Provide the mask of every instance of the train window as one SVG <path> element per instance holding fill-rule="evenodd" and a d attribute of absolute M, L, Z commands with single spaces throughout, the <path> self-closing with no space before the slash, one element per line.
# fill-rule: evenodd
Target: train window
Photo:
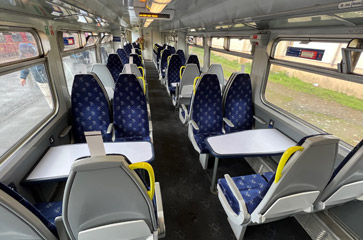
<path fill-rule="evenodd" d="M 102 40 L 101 41 L 101 59 L 102 63 L 107 63 L 107 59 L 109 54 L 114 52 L 112 45 L 112 35 L 108 34 L 106 34 L 102 33 L 101 36 Z"/>
<path fill-rule="evenodd" d="M 237 72 L 241 71 L 241 65 L 244 65 L 245 69 L 245 72 L 250 74 L 251 72 L 252 59 L 245 58 L 238 56 L 233 55 L 211 50 L 211 54 L 210 59 L 211 64 L 221 64 L 222 66 L 225 78 L 227 81 L 232 73 L 233 72 Z"/>
<path fill-rule="evenodd" d="M 0 65 L 6 63 L 29 59 L 37 57 L 40 55 L 40 50 L 39 52 L 38 46 L 34 37 L 30 32 L 0 32 Z"/>
<path fill-rule="evenodd" d="M 215 48 L 224 49 L 224 38 L 212 38 L 212 45 L 211 43 L 212 48 Z"/>
<path fill-rule="evenodd" d="M 96 44 L 98 40 L 98 35 L 95 35 L 89 32 L 85 32 L 86 43 L 86 47 L 88 46 L 92 46 Z"/>
<path fill-rule="evenodd" d="M 194 45 L 189 45 L 188 52 L 189 50 L 189 55 L 196 55 L 198 56 L 199 64 L 200 62 L 200 67 L 203 67 L 204 61 L 204 49 L 200 47 L 198 47 Z"/>
<path fill-rule="evenodd" d="M 229 50 L 231 51 L 244 53 L 251 54 L 252 46 L 252 45 L 249 39 L 241 39 L 231 38 L 230 41 Z"/>
<path fill-rule="evenodd" d="M 201 37 L 195 37 L 195 43 L 196 45 L 203 46 L 203 38 Z"/>
<path fill-rule="evenodd" d="M 67 51 L 75 49 L 80 48 L 80 40 L 79 33 L 77 32 L 70 33 L 68 32 L 63 32 L 63 39 L 64 47 L 64 51 Z"/>
<path fill-rule="evenodd" d="M 353 146 L 357 144 L 361 139 L 363 135 L 363 124 L 361 120 L 363 117 L 363 84 L 345 81 L 335 78 L 283 66 L 273 64 L 271 65 L 265 92 L 265 99 L 270 103 L 321 129 L 326 132 L 334 134 L 347 143 Z"/>
<path fill-rule="evenodd" d="M 337 64 L 341 62 L 342 58 L 342 48 L 346 48 L 348 43 L 343 41 L 341 42 L 308 41 L 295 41 L 282 40 L 277 43 L 273 58 L 277 59 L 294 62 L 312 65 L 320 67 L 328 68 L 337 69 Z"/>

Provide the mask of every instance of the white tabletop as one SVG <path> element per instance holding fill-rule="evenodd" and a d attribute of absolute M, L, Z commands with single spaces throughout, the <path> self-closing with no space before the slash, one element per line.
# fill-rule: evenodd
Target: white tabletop
<path fill-rule="evenodd" d="M 257 129 L 253 130 L 249 130 L 227 134 L 211 137 L 207 138 L 207 146 L 210 150 L 212 155 L 216 157 L 223 158 L 233 157 L 254 156 L 272 155 L 281 154 L 290 147 L 296 145 L 296 143 L 276 129 Z"/>
<path fill-rule="evenodd" d="M 86 143 L 81 144 L 76 144 L 62 145 L 50 148 L 40 161 L 38 164 L 25 180 L 27 182 L 40 181 L 53 180 L 66 179 L 68 176 L 72 165 L 75 160 L 81 157 L 90 156 L 90 152 Z M 148 162 L 154 160 L 154 154 L 153 145 L 149 142 L 112 142 L 108 143 L 104 143 L 106 154 L 124 154 L 132 163 L 143 162 Z"/>

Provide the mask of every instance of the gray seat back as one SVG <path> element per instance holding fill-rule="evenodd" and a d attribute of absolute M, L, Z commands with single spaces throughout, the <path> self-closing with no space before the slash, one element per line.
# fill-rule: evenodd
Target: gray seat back
<path fill-rule="evenodd" d="M 116 223 L 127 222 L 137 220 L 143 220 L 150 227 L 150 234 L 157 230 L 157 226 L 154 209 L 152 202 L 147 194 L 146 188 L 136 173 L 130 169 L 125 157 L 121 155 L 115 155 L 111 156 L 104 156 L 90 157 L 76 161 L 73 165 L 65 188 L 62 213 L 64 221 L 64 224 L 71 239 L 77 239 L 80 232 L 85 230 Z"/>
<path fill-rule="evenodd" d="M 123 69 L 122 73 L 128 73 L 126 72 L 127 66 L 130 66 L 131 72 L 127 74 L 135 74 L 136 77 L 142 77 L 142 76 L 136 64 L 125 64 L 123 68 Z"/>
<path fill-rule="evenodd" d="M 180 83 L 180 92 L 179 90 L 180 95 L 190 94 L 190 96 L 191 96 L 193 89 L 194 78 L 199 77 L 200 73 L 197 65 L 195 64 L 187 64 L 182 76 Z M 188 86 L 190 87 L 185 87 Z"/>
<path fill-rule="evenodd" d="M 318 135 L 306 139 L 302 146 L 305 150 L 296 152 L 294 154 L 288 161 L 282 171 L 281 179 L 276 183 L 274 181 L 265 196 L 252 214 L 259 215 L 264 215 L 269 209 L 274 207 L 277 200 L 297 194 L 298 195 L 302 193 L 314 192 L 314 198 L 308 202 L 304 202 L 299 206 L 305 206 L 311 208 L 319 193 L 323 190 L 329 180 L 332 173 L 337 152 L 339 139 L 331 135 Z M 296 206 L 293 203 L 291 206 L 285 205 L 276 212 L 271 215 L 272 218 L 276 218 L 293 214 L 305 210 L 305 209 L 294 208 L 298 206 L 297 201 Z M 297 196 L 296 199 L 302 199 Z"/>
<path fill-rule="evenodd" d="M 114 89 L 115 85 L 115 83 L 111 74 L 106 65 L 104 64 L 97 63 L 92 66 L 92 68 L 91 72 L 96 74 L 101 81 L 104 87 L 109 87 Z"/>
<path fill-rule="evenodd" d="M 224 74 L 223 69 L 221 64 L 211 64 L 209 68 L 207 73 L 216 74 L 220 83 L 220 86 L 223 87 L 224 85 Z"/>

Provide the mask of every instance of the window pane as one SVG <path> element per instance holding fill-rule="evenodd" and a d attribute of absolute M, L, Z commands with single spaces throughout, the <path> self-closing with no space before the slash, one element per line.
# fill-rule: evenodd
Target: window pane
<path fill-rule="evenodd" d="M 224 38 L 212 38 L 212 47 L 215 48 L 223 49 L 224 43 Z"/>
<path fill-rule="evenodd" d="M 305 43 L 300 41 L 280 41 L 276 47 L 274 58 L 291 61 L 323 67 L 337 69 L 337 63 L 340 63 L 342 58 L 341 49 L 347 47 L 347 43 L 321 42 L 309 42 Z"/>
<path fill-rule="evenodd" d="M 231 51 L 240 52 L 244 53 L 251 54 L 252 46 L 252 45 L 249 39 L 230 39 L 230 49 Z"/>
<path fill-rule="evenodd" d="M 80 48 L 80 44 L 79 35 L 78 33 L 68 33 L 64 32 L 63 34 L 64 50 L 65 51 L 71 50 L 74 49 Z"/>
<path fill-rule="evenodd" d="M 0 32 L 0 64 L 15 61 L 27 59 L 39 56 L 39 52 L 36 41 L 34 37 L 31 33 L 27 32 Z"/>
<path fill-rule="evenodd" d="M 265 93 L 266 100 L 275 105 L 321 129 L 338 137 L 349 144 L 355 145 L 362 139 L 363 133 L 363 98 L 363 84 L 349 82 L 338 79 L 293 69 L 276 65 L 272 65 L 270 71 Z"/>
<path fill-rule="evenodd" d="M 108 56 L 110 53 L 114 53 L 114 51 L 112 47 L 112 44 L 110 43 L 106 44 L 101 45 L 101 59 L 102 63 L 107 63 Z"/>
<path fill-rule="evenodd" d="M 86 43 L 86 48 L 87 46 L 91 46 L 95 45 L 98 39 L 98 36 L 96 35 L 92 35 L 92 33 L 86 32 L 85 31 Z"/>
<path fill-rule="evenodd" d="M 200 65 L 201 69 L 203 67 L 204 59 L 204 50 L 203 48 L 199 48 L 191 45 L 189 45 L 189 55 L 197 55 L 198 57 L 198 58 Z"/>
<path fill-rule="evenodd" d="M 211 58 L 210 60 L 211 64 L 221 64 L 223 69 L 224 75 L 226 80 L 228 80 L 230 76 L 233 72 L 240 72 L 241 70 L 241 65 L 244 65 L 245 69 L 245 73 L 251 73 L 251 68 L 252 60 L 250 59 L 235 56 L 228 54 L 222 53 L 215 51 L 211 51 Z"/>
<path fill-rule="evenodd" d="M 0 77 L 1 86 L 0 91 L 0 156 L 1 156 L 26 135 L 37 125 L 53 112 L 54 107 L 52 97 L 49 86 L 47 75 L 44 64 L 40 64 L 1 76 Z"/>
<path fill-rule="evenodd" d="M 91 49 L 84 52 L 72 54 L 73 55 L 67 56 L 62 58 L 63 66 L 65 73 L 69 94 L 72 94 L 71 93 L 74 77 L 77 74 L 86 74 L 86 73 L 91 71 L 91 68 L 94 63 L 96 63 L 96 58 L 95 49 Z"/>
<path fill-rule="evenodd" d="M 203 46 L 203 38 L 201 37 L 196 37 L 195 40 L 196 45 Z"/>

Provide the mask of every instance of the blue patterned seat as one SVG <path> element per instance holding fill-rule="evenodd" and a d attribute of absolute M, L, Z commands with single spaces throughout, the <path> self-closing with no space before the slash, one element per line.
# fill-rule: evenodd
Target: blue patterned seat
<path fill-rule="evenodd" d="M 129 59 L 127 54 L 123 48 L 119 48 L 118 50 L 117 48 L 117 53 L 119 56 L 123 65 L 127 64 L 129 63 Z"/>
<path fill-rule="evenodd" d="M 160 71 L 162 78 L 165 78 L 167 65 L 168 65 L 167 60 L 168 62 L 168 57 L 171 55 L 170 50 L 167 49 L 163 50 L 163 51 L 161 55 L 160 62 Z"/>
<path fill-rule="evenodd" d="M 108 58 L 107 63 L 106 65 L 115 81 L 115 83 L 118 78 L 118 75 L 122 72 L 123 66 L 123 65 L 120 58 L 118 54 L 109 54 Z"/>
<path fill-rule="evenodd" d="M 223 109 L 224 113 L 223 116 L 228 119 L 233 123 L 234 127 L 231 127 L 225 123 L 224 128 L 226 133 L 253 129 L 253 112 L 252 93 L 252 89 L 251 82 L 249 74 L 245 74 L 239 73 L 234 78 L 229 81 L 225 89 L 223 99 Z"/>
<path fill-rule="evenodd" d="M 186 64 L 188 64 L 193 63 L 197 65 L 200 72 L 200 67 L 199 60 L 197 55 L 190 55 L 187 60 Z"/>
<path fill-rule="evenodd" d="M 107 134 L 107 129 L 111 121 L 111 117 L 110 106 L 107 94 L 100 80 L 94 74 L 77 74 L 74 78 L 71 97 L 72 109 L 72 128 L 75 142 L 80 143 L 85 142 L 84 131 L 101 131 L 104 142 L 111 141 L 111 134 Z"/>
<path fill-rule="evenodd" d="M 121 74 L 116 84 L 115 88 L 113 106 L 114 125 L 115 135 L 115 141 L 150 141 L 150 136 L 146 99 L 142 88 L 138 80 L 134 74 Z"/>
<path fill-rule="evenodd" d="M 140 67 L 144 68 L 142 61 L 139 55 L 135 54 L 130 54 L 130 58 L 131 56 L 133 60 L 133 64 L 135 64 L 138 66 L 136 67 Z M 142 69 L 139 68 L 139 70 L 142 76 L 144 75 L 142 74 L 144 74 Z"/>
<path fill-rule="evenodd" d="M 4 194 L 8 195 L 23 206 L 37 217 L 50 231 L 54 236 L 58 236 L 57 230 L 55 224 L 55 218 L 62 214 L 62 202 L 57 202 L 41 203 L 34 205 L 14 190 L 0 182 L 0 209 L 3 203 L 1 199 L 4 197 Z M 1 220 L 6 220 L 3 215 Z M 31 226 L 34 224 L 30 224 Z M 21 218 L 23 217 L 19 216 Z M 21 229 L 18 230 L 21 231 Z"/>
<path fill-rule="evenodd" d="M 124 49 L 128 57 L 130 55 L 132 51 L 132 47 L 131 43 L 127 43 L 124 45 Z"/>
<path fill-rule="evenodd" d="M 160 71 L 159 60 L 160 62 L 161 56 L 161 51 L 164 50 L 163 46 L 157 46 L 156 57 L 156 61 L 158 70 Z"/>
<path fill-rule="evenodd" d="M 142 56 L 142 53 L 140 49 L 136 48 L 135 49 L 135 53 L 140 56 L 141 54 Z"/>
<path fill-rule="evenodd" d="M 243 176 L 235 177 L 232 178 L 243 198 L 246 204 L 247 210 L 251 214 L 261 201 L 267 192 L 272 183 L 274 179 L 274 172 L 268 172 L 261 174 L 255 174 Z M 218 183 L 230 205 L 233 211 L 237 214 L 240 212 L 239 205 L 237 201 L 229 187 L 225 179 L 218 179 Z"/>
<path fill-rule="evenodd" d="M 169 49 L 171 54 L 175 54 L 176 52 L 176 51 L 175 47 L 171 46 L 168 46 L 168 50 Z"/>
<path fill-rule="evenodd" d="M 218 79 L 215 74 L 206 74 L 196 83 L 195 92 L 192 97 L 190 111 L 190 116 L 189 129 L 191 130 L 192 136 L 189 136 L 194 147 L 200 154 L 209 153 L 209 151 L 206 147 L 205 143 L 205 139 L 208 137 L 222 134 L 222 99 L 221 92 Z M 192 120 L 199 126 L 199 131 L 193 127 Z"/>
<path fill-rule="evenodd" d="M 182 49 L 178 49 L 176 53 L 177 54 L 178 54 L 181 60 L 182 67 L 183 66 L 184 66 L 186 62 L 184 51 Z"/>
<path fill-rule="evenodd" d="M 171 85 L 174 83 L 179 83 L 180 81 L 180 67 L 182 66 L 181 61 L 179 55 L 175 54 L 173 54 L 170 59 L 169 62 L 167 72 L 167 83 L 168 91 L 170 94 L 171 95 L 175 95 L 175 92 L 176 86 Z"/>

